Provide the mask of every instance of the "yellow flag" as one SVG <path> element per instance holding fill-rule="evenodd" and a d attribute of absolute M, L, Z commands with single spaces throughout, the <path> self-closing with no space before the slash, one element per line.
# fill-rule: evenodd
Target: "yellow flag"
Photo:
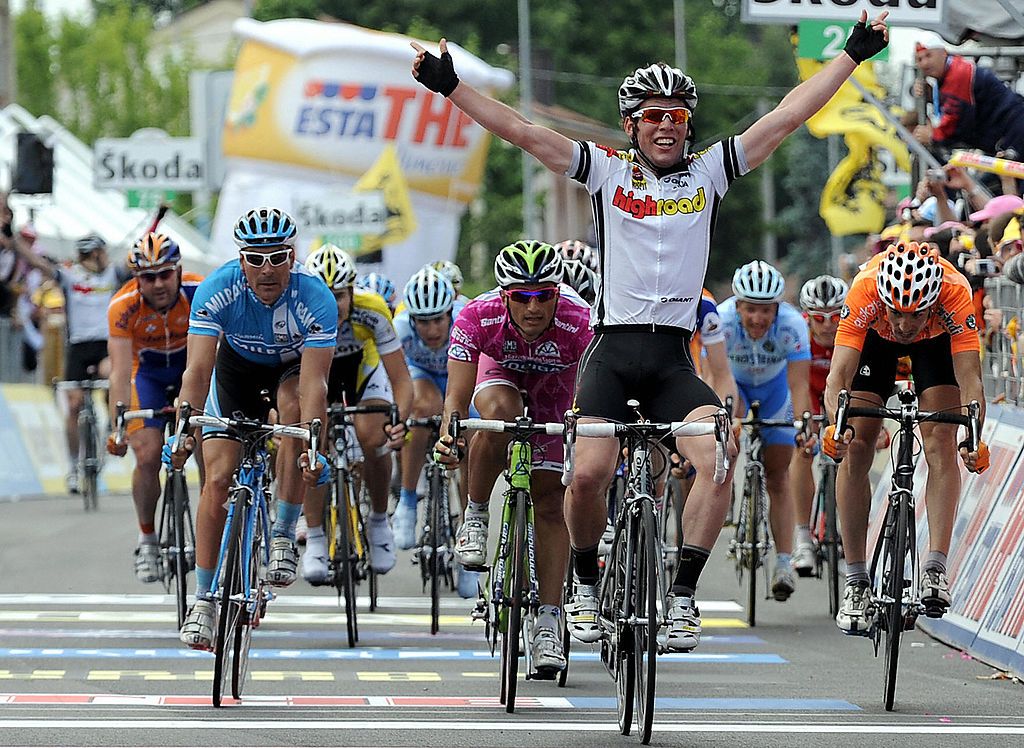
<path fill-rule="evenodd" d="M 416 230 L 416 223 L 409 195 L 408 185 L 401 169 L 395 145 L 388 144 L 372 167 L 359 180 L 353 189 L 357 192 L 378 191 L 382 193 L 388 214 L 385 232 L 378 236 L 366 236 L 360 250 L 361 254 L 379 249 L 385 245 L 398 243 L 409 237 Z"/>

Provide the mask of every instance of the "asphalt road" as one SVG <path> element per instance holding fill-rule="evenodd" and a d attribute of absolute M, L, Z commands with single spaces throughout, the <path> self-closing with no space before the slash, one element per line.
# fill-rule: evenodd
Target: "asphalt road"
<path fill-rule="evenodd" d="M 618 735 L 613 685 L 594 651 L 584 644 L 573 648 L 568 687 L 537 681 L 521 682 L 519 710 L 510 716 L 498 704 L 498 663 L 486 649 L 482 627 L 468 620 L 469 603 L 453 595 L 446 601 L 440 635 L 429 635 L 426 602 L 408 555 L 382 582 L 379 612 L 360 614 L 361 647 L 345 648 L 343 618 L 333 593 L 299 582 L 276 599 L 254 637 L 250 674 L 242 704 L 215 710 L 210 703 L 213 657 L 188 651 L 177 642 L 173 607 L 160 586 L 137 584 L 131 567 L 136 528 L 127 496 L 102 496 L 99 513 L 85 514 L 80 500 L 63 498 L 0 504 L 0 745 L 213 746 L 493 746 L 634 745 L 637 738 Z M 881 705 L 882 665 L 866 640 L 843 637 L 829 618 L 824 583 L 803 579 L 789 603 L 761 603 L 757 628 L 746 628 L 739 600 L 746 599 L 721 546 L 713 556 L 698 596 L 705 622 L 705 640 L 692 654 L 660 657 L 654 745 L 718 746 L 921 745 L 935 746 L 1024 745 L 1021 687 L 985 666 L 916 632 L 905 639 L 895 713 L 886 713 Z"/>

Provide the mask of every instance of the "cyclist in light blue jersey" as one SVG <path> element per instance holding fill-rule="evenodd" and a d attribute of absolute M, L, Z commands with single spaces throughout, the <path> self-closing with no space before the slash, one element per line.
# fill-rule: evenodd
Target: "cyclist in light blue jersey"
<path fill-rule="evenodd" d="M 307 422 L 315 418 L 325 419 L 327 378 L 336 345 L 337 307 L 329 289 L 294 259 L 295 224 L 288 215 L 276 209 L 261 208 L 244 214 L 233 229 L 241 257 L 222 266 L 201 283 L 192 301 L 187 344 L 187 360 L 179 401 L 204 407 L 206 414 L 266 420 L 271 407 L 276 408 L 281 423 Z M 240 460 L 241 444 L 224 431 L 204 428 L 202 443 L 206 474 L 196 518 L 196 600 L 181 630 L 181 641 L 195 649 L 211 649 L 217 609 L 210 595 L 225 518 L 229 487 Z M 286 586 L 295 581 L 298 559 L 294 541 L 296 521 L 301 513 L 306 483 L 316 483 L 319 468 L 299 470 L 300 443 L 286 438 L 279 447 L 277 465 L 278 499 L 267 578 L 272 585 Z M 176 465 L 182 464 L 196 443 L 190 436 L 174 458 Z"/>
<path fill-rule="evenodd" d="M 456 298 L 456 292 L 448 277 L 428 264 L 412 275 L 404 290 L 404 307 L 395 317 L 395 325 L 413 381 L 414 394 L 412 418 L 426 418 L 441 414 L 448 381 L 447 359 L 452 324 L 467 301 Z M 417 509 L 419 498 L 416 487 L 423 464 L 430 434 L 425 429 L 414 429 L 410 436 L 409 448 L 403 451 L 401 468 L 402 484 L 399 503 L 393 518 L 396 541 L 399 547 L 405 549 L 414 547 L 416 541 Z M 465 571 L 460 564 L 458 585 L 461 596 L 472 597 L 477 594 L 477 573 Z"/>
<path fill-rule="evenodd" d="M 793 420 L 793 414 L 811 410 L 809 394 L 810 344 L 807 326 L 800 312 L 782 299 L 785 282 L 780 272 L 766 262 L 757 260 L 740 267 L 734 274 L 732 288 L 735 295 L 718 306 L 725 334 L 726 349 L 743 404 L 741 414 L 751 402 L 760 401 L 760 418 Z M 795 520 L 793 500 L 788 481 L 788 469 L 796 442 L 796 430 L 792 428 L 772 428 L 762 430 L 766 484 L 770 500 L 769 518 L 777 555 L 772 581 L 772 593 L 776 600 L 785 602 L 796 589 L 791 560 Z"/>

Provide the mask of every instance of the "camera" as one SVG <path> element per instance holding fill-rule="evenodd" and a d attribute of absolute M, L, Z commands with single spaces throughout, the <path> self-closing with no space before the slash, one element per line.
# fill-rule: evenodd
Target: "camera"
<path fill-rule="evenodd" d="M 999 268 L 993 260 L 989 258 L 982 258 L 975 261 L 975 274 L 981 276 L 987 276 L 985 277 L 996 275 L 999 273 Z"/>
<path fill-rule="evenodd" d="M 939 168 L 940 169 L 927 169 L 925 173 L 927 180 L 937 182 L 946 183 L 948 180 L 946 173 L 943 169 Z"/>

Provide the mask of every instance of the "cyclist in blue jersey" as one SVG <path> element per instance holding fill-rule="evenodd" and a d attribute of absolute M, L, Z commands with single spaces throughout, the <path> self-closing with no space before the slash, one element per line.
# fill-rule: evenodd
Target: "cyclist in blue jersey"
<path fill-rule="evenodd" d="M 315 418 L 325 419 L 328 374 L 335 349 L 337 326 L 337 307 L 329 289 L 294 259 L 296 228 L 292 218 L 278 209 L 262 208 L 246 212 L 235 225 L 234 238 L 240 249 L 240 259 L 228 261 L 202 282 L 192 299 L 186 361 L 179 401 L 204 406 L 205 414 L 266 420 L 271 407 L 276 408 L 281 423 L 307 422 Z M 181 629 L 181 640 L 193 649 L 211 649 L 216 621 L 216 605 L 209 599 L 225 517 L 229 489 L 240 458 L 241 444 L 222 430 L 204 428 L 202 439 L 206 476 L 196 517 L 196 600 Z M 286 438 L 279 447 L 277 466 L 278 501 L 267 578 L 272 585 L 287 586 L 295 580 L 298 560 L 294 539 L 296 521 L 301 513 L 306 483 L 316 483 L 318 466 L 299 468 L 300 443 Z M 173 459 L 180 465 L 196 445 L 191 435 Z"/>
<path fill-rule="evenodd" d="M 422 268 L 410 278 L 404 290 L 404 307 L 395 318 L 395 325 L 413 381 L 414 395 L 412 417 L 425 418 L 441 414 L 448 381 L 447 362 L 451 328 L 454 320 L 465 304 L 465 300 L 457 300 L 455 290 L 446 276 L 429 265 Z M 397 546 L 406 550 L 415 546 L 418 496 L 416 490 L 430 436 L 426 430 L 416 429 L 411 433 L 409 449 L 404 451 L 401 468 L 402 484 L 399 504 L 393 516 Z M 475 580 L 469 596 L 476 595 Z"/>
<path fill-rule="evenodd" d="M 734 295 L 718 307 L 725 333 L 726 348 L 743 403 L 735 414 L 742 414 L 753 401 L 760 401 L 760 418 L 793 420 L 793 414 L 811 410 L 809 393 L 810 347 L 808 328 L 800 312 L 782 299 L 785 282 L 780 272 L 766 262 L 756 260 L 736 270 L 732 284 Z M 777 555 L 771 589 L 775 600 L 784 601 L 796 590 L 792 566 L 793 537 L 795 524 L 793 498 L 789 488 L 788 471 L 797 437 L 795 428 L 772 428 L 762 430 L 766 484 L 770 502 L 769 518 Z"/>
<path fill-rule="evenodd" d="M 382 297 L 393 315 L 399 300 L 397 297 L 397 291 L 393 282 L 387 277 L 379 273 L 374 272 L 357 277 L 355 284 L 356 287 L 368 290 Z"/>

